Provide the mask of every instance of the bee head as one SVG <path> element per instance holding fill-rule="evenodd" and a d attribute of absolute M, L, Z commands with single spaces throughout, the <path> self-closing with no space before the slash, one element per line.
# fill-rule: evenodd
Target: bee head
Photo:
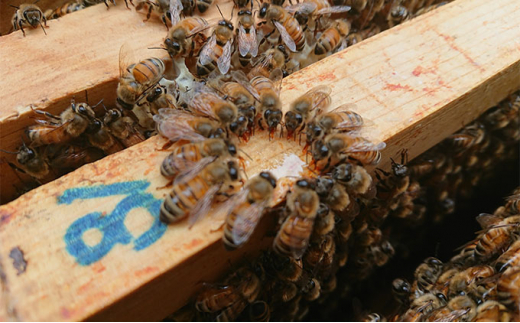
<path fill-rule="evenodd" d="M 308 123 L 306 132 L 307 142 L 312 142 L 315 138 L 319 138 L 321 136 L 322 132 L 322 130 L 320 126 L 316 124 L 312 123 L 314 124 L 309 124 Z"/>
<path fill-rule="evenodd" d="M 37 157 L 36 153 L 32 148 L 28 147 L 24 144 L 21 148 L 20 146 L 19 152 L 17 154 L 17 161 L 20 165 L 24 165 L 35 158 Z"/>
<path fill-rule="evenodd" d="M 301 179 L 296 182 L 296 186 L 300 188 L 313 190 L 317 187 L 316 186 L 315 182 L 309 179 L 304 179 L 306 178 L 302 179 Z"/>
<path fill-rule="evenodd" d="M 334 182 L 332 178 L 327 176 L 328 177 L 318 177 L 316 181 L 316 192 L 319 196 L 324 197 L 326 197 L 332 189 Z"/>
<path fill-rule="evenodd" d="M 238 180 L 239 173 L 239 169 L 237 163 L 234 161 L 228 161 L 227 164 L 229 172 L 229 175 L 232 180 Z"/>
<path fill-rule="evenodd" d="M 269 172 L 264 172 L 266 171 L 259 173 L 259 176 L 267 180 L 272 186 L 274 189 L 276 186 L 276 180 L 274 176 Z"/>
<path fill-rule="evenodd" d="M 312 156 L 316 161 L 321 160 L 327 157 L 328 157 L 330 151 L 328 147 L 326 146 L 322 140 L 317 140 L 319 141 L 314 142 L 312 146 Z"/>
<path fill-rule="evenodd" d="M 229 127 L 232 132 L 240 136 L 244 134 L 247 130 L 248 122 L 248 118 L 245 118 L 247 117 L 240 115 L 236 120 L 231 123 Z"/>
<path fill-rule="evenodd" d="M 175 41 L 170 38 L 166 38 L 164 42 L 165 46 L 166 46 L 167 50 L 172 58 L 178 54 L 181 50 L 181 44 L 180 46 L 179 42 Z"/>
<path fill-rule="evenodd" d="M 345 183 L 349 182 L 352 178 L 352 164 L 348 163 L 346 164 L 342 164 L 334 168 L 333 172 L 332 170 L 332 175 L 333 179 L 339 181 L 337 182 Z"/>
<path fill-rule="evenodd" d="M 268 2 L 264 2 L 261 7 L 258 14 L 259 18 L 265 18 L 270 4 Z"/>
<path fill-rule="evenodd" d="M 282 118 L 282 111 L 278 110 L 275 110 L 267 109 L 264 114 L 264 117 L 268 126 L 270 130 L 276 128 L 280 122 Z"/>
<path fill-rule="evenodd" d="M 296 112 L 292 111 L 288 111 L 285 115 L 285 124 L 287 128 L 290 132 L 294 131 L 302 124 L 303 120 L 303 119 L 302 115 Z"/>

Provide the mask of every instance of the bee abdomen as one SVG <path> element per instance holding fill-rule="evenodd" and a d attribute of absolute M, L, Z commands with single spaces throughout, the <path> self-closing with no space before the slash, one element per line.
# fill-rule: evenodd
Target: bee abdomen
<path fill-rule="evenodd" d="M 168 197 L 162 202 L 160 213 L 160 220 L 165 223 L 172 223 L 180 221 L 187 217 L 189 213 L 197 204 L 200 198 L 204 195 L 208 188 L 205 182 L 200 178 L 196 178 L 188 182 L 174 186 Z"/>
<path fill-rule="evenodd" d="M 288 256 L 293 256 L 299 259 L 307 247 L 309 238 L 314 224 L 314 219 L 307 219 L 299 217 L 296 215 L 291 215 L 286 219 L 276 237 L 273 246 L 274 250 L 280 254 Z"/>

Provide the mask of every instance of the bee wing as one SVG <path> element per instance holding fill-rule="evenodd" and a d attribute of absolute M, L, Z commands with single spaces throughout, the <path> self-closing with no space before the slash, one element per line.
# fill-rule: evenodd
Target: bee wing
<path fill-rule="evenodd" d="M 198 174 L 208 165 L 217 159 L 215 158 L 217 157 L 206 157 L 197 162 L 192 163 L 188 163 L 182 175 L 177 176 L 174 181 L 174 185 L 180 183 L 185 183 L 192 179 Z M 185 161 L 184 160 L 182 164 L 184 164 Z"/>
<path fill-rule="evenodd" d="M 357 114 L 362 122 L 353 122 L 349 120 L 342 121 L 336 125 L 335 129 L 342 131 L 353 130 L 358 130 L 362 127 L 364 128 L 374 126 L 375 122 L 369 119 L 364 118 L 354 111 L 358 110 L 358 106 L 354 103 L 349 103 L 338 106 L 330 112 L 336 112 L 349 111 Z"/>
<path fill-rule="evenodd" d="M 305 15 L 308 15 L 315 11 L 317 7 L 317 4 L 312 2 L 301 2 L 303 3 L 299 3 L 292 5 L 290 5 L 283 8 L 288 12 L 292 14 L 299 12 Z"/>
<path fill-rule="evenodd" d="M 346 39 L 343 39 L 338 47 L 335 51 L 336 52 L 342 51 L 343 50 L 347 48 L 348 47 L 348 43 Z"/>
<path fill-rule="evenodd" d="M 279 68 L 277 68 L 270 73 L 270 80 L 274 83 L 274 87 L 277 91 L 278 96 L 280 93 L 283 76 L 283 73 L 281 69 Z"/>
<path fill-rule="evenodd" d="M 306 250 L 308 248 L 295 248 L 291 247 L 291 251 L 295 259 L 301 259 L 301 258 Z M 305 218 L 295 217 L 293 221 L 295 222 L 297 221 L 310 222 L 314 222 L 314 219 Z M 305 246 L 308 246 L 309 244 L 310 237 L 312 230 L 311 231 L 304 239 L 305 243 Z M 293 225 L 296 226 L 297 226 L 297 224 Z"/>
<path fill-rule="evenodd" d="M 182 2 L 179 0 L 170 0 L 169 8 L 169 12 L 171 17 L 172 26 L 175 26 L 179 21 L 180 23 L 180 13 L 182 12 L 183 8 Z"/>
<path fill-rule="evenodd" d="M 282 40 L 285 44 L 292 52 L 296 52 L 296 44 L 283 25 L 277 21 L 273 21 L 273 23 L 278 30 L 281 36 Z"/>
<path fill-rule="evenodd" d="M 315 14 L 319 16 L 320 15 L 333 14 L 338 13 L 347 12 L 351 10 L 351 7 L 349 6 L 333 6 L 331 7 L 323 8 L 315 12 Z"/>
<path fill-rule="evenodd" d="M 508 196 L 506 199 L 507 202 L 512 201 L 519 200 L 520 198 L 520 194 L 513 194 L 515 195 Z"/>
<path fill-rule="evenodd" d="M 486 230 L 499 223 L 504 219 L 500 217 L 492 214 L 482 213 L 475 217 L 477 221 L 482 228 L 482 229 Z"/>
<path fill-rule="evenodd" d="M 250 41 L 250 52 L 252 57 L 256 57 L 258 54 L 258 50 L 259 44 L 257 40 L 256 29 L 253 24 L 253 26 L 250 29 L 249 35 Z"/>
<path fill-rule="evenodd" d="M 379 142 L 375 143 L 371 141 L 367 140 L 363 140 L 365 141 L 357 141 L 344 150 L 342 151 L 346 153 L 351 152 L 376 151 L 378 151 L 384 149 L 387 145 L 383 142 Z"/>
<path fill-rule="evenodd" d="M 260 100 L 260 96 L 256 90 L 251 84 L 247 77 L 244 73 L 243 71 L 232 71 L 231 74 L 232 78 L 238 83 L 245 87 L 248 91 L 256 100 Z"/>
<path fill-rule="evenodd" d="M 206 139 L 205 137 L 195 132 L 192 127 L 188 125 L 187 121 L 195 117 L 190 114 L 184 112 L 171 114 L 168 117 L 164 118 L 165 111 L 161 114 L 160 110 L 158 115 L 152 116 L 157 125 L 157 129 L 161 135 L 167 138 L 171 141 L 175 142 L 182 139 L 194 142 L 202 141 Z M 163 108 L 162 110 L 176 110 L 171 109 Z"/>
<path fill-rule="evenodd" d="M 245 30 L 242 24 L 239 25 L 238 36 L 238 42 L 239 52 L 242 57 L 246 56 L 248 52 L 249 54 L 250 48 L 250 42 L 249 35 Z"/>
<path fill-rule="evenodd" d="M 198 202 L 194 208 L 190 212 L 188 216 L 189 229 L 201 218 L 202 215 L 206 215 L 210 211 L 212 203 L 216 193 L 220 190 L 221 184 L 219 185 L 214 185 L 208 189 L 208 190 Z"/>
<path fill-rule="evenodd" d="M 119 76 L 122 77 L 125 75 L 130 65 L 135 63 L 135 58 L 134 58 L 132 49 L 129 43 L 125 41 L 120 48 L 119 55 Z"/>
<path fill-rule="evenodd" d="M 318 109 L 320 111 L 327 108 L 330 105 L 331 101 L 330 94 L 332 90 L 329 86 L 325 85 L 321 85 L 315 87 L 307 92 L 306 95 L 312 96 L 313 100 L 311 111 Z"/>
<path fill-rule="evenodd" d="M 212 107 L 211 102 L 218 100 L 225 101 L 219 97 L 215 93 L 207 92 L 202 93 L 198 92 L 196 96 L 195 94 L 188 104 L 190 110 L 196 114 L 216 120 L 218 120 L 218 118 L 215 114 Z M 215 98 L 210 98 L 211 95 Z"/>
<path fill-rule="evenodd" d="M 232 39 L 230 39 L 224 46 L 222 55 L 217 59 L 217 64 L 220 71 L 223 75 L 228 73 L 227 72 L 229 71 L 231 64 L 231 55 L 233 50 Z"/>
<path fill-rule="evenodd" d="M 254 203 L 241 212 L 241 216 L 237 217 L 234 224 L 233 228 L 232 233 L 233 242 L 237 245 L 241 245 L 247 241 L 254 231 L 267 205 L 267 201 L 263 201 L 258 203 Z"/>
<path fill-rule="evenodd" d="M 199 56 L 199 63 L 203 65 L 207 65 L 213 61 L 212 57 L 213 49 L 216 45 L 216 39 L 215 35 L 212 35 L 201 50 Z"/>

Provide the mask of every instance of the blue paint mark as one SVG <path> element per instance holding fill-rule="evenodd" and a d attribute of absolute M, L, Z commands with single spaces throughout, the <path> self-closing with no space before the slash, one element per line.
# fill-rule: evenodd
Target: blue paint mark
<path fill-rule="evenodd" d="M 135 251 L 142 250 L 153 244 L 165 233 L 167 226 L 159 220 L 160 207 L 162 202 L 149 193 L 144 191 L 151 185 L 148 181 L 133 181 L 104 185 L 67 189 L 58 199 L 58 204 L 70 204 L 76 200 L 83 200 L 118 195 L 127 195 L 116 206 L 110 214 L 103 216 L 101 212 L 92 212 L 74 221 L 69 227 L 64 237 L 66 244 L 66 250 L 82 265 L 89 265 L 101 259 L 118 243 L 125 245 L 133 242 Z M 144 208 L 155 218 L 151 228 L 139 236 L 134 238 L 123 223 L 128 213 L 135 208 Z M 100 230 L 103 237 L 96 246 L 88 246 L 83 239 L 83 234 L 90 229 Z"/>

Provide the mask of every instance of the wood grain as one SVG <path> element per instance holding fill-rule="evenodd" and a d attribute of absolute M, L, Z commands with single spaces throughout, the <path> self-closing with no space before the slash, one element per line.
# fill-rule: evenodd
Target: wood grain
<path fill-rule="evenodd" d="M 132 238 L 126 243 L 117 243 L 101 260 L 82 266 L 66 247 L 65 234 L 72 224 L 91 212 L 101 212 L 94 224 L 113 217 L 112 211 L 125 195 L 76 200 L 70 204 L 58 204 L 66 190 L 133 181 L 150 182 L 146 192 L 160 200 L 168 193 L 168 189 L 156 189 L 166 183 L 159 173 L 159 164 L 167 153 L 156 150 L 165 140 L 157 136 L 119 153 L 109 156 L 39 188 L 0 208 L 0 262 L 4 277 L 0 297 L 0 317 L 23 320 L 158 320 L 183 305 L 206 280 L 213 280 L 229 268 L 229 264 L 250 255 L 270 241 L 264 234 L 270 223 L 263 224 L 247 247 L 235 252 L 226 252 L 220 241 L 221 233 L 213 231 L 218 223 L 218 217 L 208 216 L 189 230 L 185 223 L 169 227 L 154 243 L 142 250 L 135 250 L 136 239 L 151 227 L 153 218 L 145 209 L 137 208 L 128 213 L 125 224 Z M 383 152 L 384 165 L 403 148 L 407 148 L 412 158 L 423 152 L 520 87 L 520 32 L 516 18 L 520 13 L 520 4 L 513 0 L 499 0 L 493 3 L 483 0 L 459 0 L 332 56 L 286 78 L 281 92 L 285 110 L 293 99 L 318 84 L 329 84 L 332 88 L 333 107 L 343 103 L 356 103 L 361 114 L 375 122 L 376 126 L 368 129 L 369 134 L 387 142 L 388 146 Z M 243 147 L 252 158 L 246 169 L 250 176 L 263 169 L 277 169 L 277 174 L 286 175 L 290 167 L 280 167 L 294 155 L 300 155 L 301 149 L 296 142 L 278 139 L 269 143 L 265 133 L 259 133 Z M 28 270 L 18 275 L 8 256 L 14 246 L 24 251 Z M 92 230 L 82 237 L 93 246 L 101 238 L 100 231 Z M 272 216 L 266 216 L 266 222 L 273 221 Z"/>

